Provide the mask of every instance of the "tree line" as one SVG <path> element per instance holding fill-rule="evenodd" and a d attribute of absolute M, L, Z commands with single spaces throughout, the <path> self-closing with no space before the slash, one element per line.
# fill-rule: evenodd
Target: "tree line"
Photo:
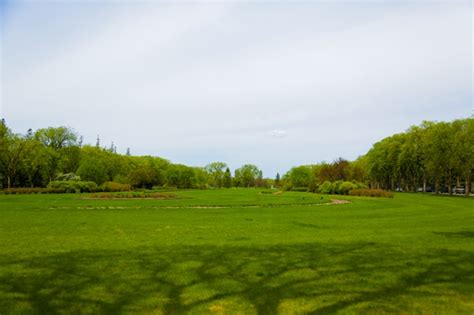
<path fill-rule="evenodd" d="M 94 146 L 90 145 L 83 145 L 82 137 L 78 136 L 74 131 L 67 127 L 43 128 L 35 131 L 29 130 L 24 134 L 13 133 L 3 119 L 0 124 L 0 181 L 2 188 L 21 187 L 46 187 L 50 182 L 60 180 L 78 180 L 95 182 L 98 186 L 108 182 L 126 183 L 135 188 L 151 188 L 155 186 L 160 186 L 181 188 L 234 187 L 258 187 L 268 186 L 268 179 L 264 181 L 262 172 L 257 166 L 248 164 L 236 169 L 233 177 L 228 166 L 222 162 L 215 162 L 203 167 L 195 167 L 179 164 L 175 164 L 163 158 L 150 156 L 131 156 L 129 148 L 126 155 L 117 153 L 114 144 L 107 148 L 101 147 L 99 138 Z"/>
<path fill-rule="evenodd" d="M 447 193 L 460 192 L 468 193 L 474 188 L 472 184 L 474 177 L 474 119 L 470 118 L 446 122 L 424 122 L 417 126 L 413 126 L 406 131 L 386 138 L 374 144 L 368 152 L 354 161 L 350 161 L 340 158 L 330 163 L 325 162 L 294 167 L 281 177 L 278 173 L 274 179 L 264 178 L 261 170 L 255 165 L 247 164 L 235 170 L 233 175 L 228 166 L 222 162 L 215 162 L 203 167 L 195 167 L 172 163 L 164 158 L 149 156 L 132 156 L 128 148 L 126 154 L 118 154 L 113 143 L 109 148 L 101 147 L 99 138 L 94 146 L 83 144 L 82 138 L 69 128 L 64 127 L 29 130 L 24 134 L 13 133 L 7 126 L 4 119 L 0 124 L 0 182 L 3 188 L 18 187 L 46 187 L 51 181 L 72 179 L 95 182 L 98 186 L 108 182 L 126 183 L 135 188 L 150 188 L 154 186 L 183 188 L 264 187 L 276 186 L 289 190 L 304 190 L 326 192 L 333 190 L 344 190 L 365 186 L 390 190 L 443 192 Z"/>
<path fill-rule="evenodd" d="M 296 187 L 306 187 L 312 191 L 319 191 L 324 183 L 342 181 L 365 184 L 372 188 L 378 188 L 395 191 L 399 191 L 447 193 L 451 194 L 455 192 L 468 194 L 474 190 L 473 184 L 474 176 L 474 118 L 456 120 L 449 122 L 434 122 L 426 121 L 419 125 L 410 127 L 407 131 L 390 136 L 374 144 L 366 154 L 351 162 L 341 158 L 331 163 L 324 163 L 294 167 L 283 177 L 289 189 Z"/>

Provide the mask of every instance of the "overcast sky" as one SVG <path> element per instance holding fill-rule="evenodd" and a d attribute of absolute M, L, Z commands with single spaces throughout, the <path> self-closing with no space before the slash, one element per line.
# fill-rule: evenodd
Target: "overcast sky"
<path fill-rule="evenodd" d="M 273 177 L 278 170 L 281 174 L 292 166 L 332 160 L 340 156 L 353 160 L 363 154 L 378 140 L 426 120 L 449 120 L 471 116 L 473 100 L 472 62 L 473 58 L 472 1 L 432 1 L 334 1 L 159 2 L 95 1 L 1 2 L 1 94 L 0 113 L 15 132 L 24 132 L 29 128 L 66 125 L 75 129 L 89 143 L 94 143 L 98 133 L 105 147 L 114 141 L 121 153 L 129 146 L 134 155 L 155 155 L 190 165 L 204 165 L 212 161 L 225 161 L 233 169 L 245 163 L 254 163 L 263 169 L 265 176 Z"/>

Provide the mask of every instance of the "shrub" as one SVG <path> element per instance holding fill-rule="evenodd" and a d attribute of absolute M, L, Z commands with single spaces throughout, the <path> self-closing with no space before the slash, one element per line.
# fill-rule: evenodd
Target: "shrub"
<path fill-rule="evenodd" d="M 349 192 L 349 195 L 355 196 L 359 196 L 378 197 L 393 198 L 393 193 L 380 189 L 354 189 Z"/>
<path fill-rule="evenodd" d="M 335 194 L 346 195 L 350 193 L 350 191 L 357 189 L 365 189 L 368 187 L 364 184 L 359 182 L 352 182 L 339 180 L 331 183 L 330 181 L 326 181 L 319 186 L 317 191 L 320 193 L 325 194 Z"/>
<path fill-rule="evenodd" d="M 100 186 L 101 190 L 105 192 L 115 192 L 130 191 L 131 189 L 131 185 L 114 182 L 106 182 Z"/>
<path fill-rule="evenodd" d="M 330 182 L 329 181 L 325 181 L 319 186 L 318 191 L 323 194 L 331 194 L 333 190 L 333 184 Z"/>
<path fill-rule="evenodd" d="M 56 175 L 56 180 L 59 181 L 79 181 L 81 180 L 80 176 L 78 176 L 71 172 L 72 173 L 61 174 L 57 176 Z"/>
<path fill-rule="evenodd" d="M 332 183 L 332 194 L 342 194 L 341 191 L 341 186 L 344 182 L 341 180 L 339 180 Z"/>
<path fill-rule="evenodd" d="M 344 195 L 350 194 L 349 193 L 349 192 L 355 189 L 358 189 L 358 186 L 354 183 L 346 181 L 342 183 L 341 183 L 339 187 L 338 193 Z"/>
<path fill-rule="evenodd" d="M 95 182 L 87 181 L 52 181 L 48 184 L 48 188 L 55 189 L 62 189 L 67 193 L 75 193 L 90 192 L 94 192 L 98 190 L 97 185 Z"/>

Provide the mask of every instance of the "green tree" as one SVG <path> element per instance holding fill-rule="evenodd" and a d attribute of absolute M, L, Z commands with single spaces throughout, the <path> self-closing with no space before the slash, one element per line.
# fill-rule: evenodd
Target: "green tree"
<path fill-rule="evenodd" d="M 234 175 L 234 177 L 235 185 L 239 187 L 254 187 L 255 185 L 256 180 L 259 175 L 260 172 L 257 166 L 251 164 L 247 164 L 235 170 Z"/>
<path fill-rule="evenodd" d="M 77 137 L 76 133 L 72 130 L 66 127 L 60 127 L 54 128 L 52 127 L 40 129 L 35 132 L 35 138 L 46 146 L 52 147 L 53 149 L 58 150 L 64 147 L 73 145 L 77 145 Z"/>
<path fill-rule="evenodd" d="M 7 187 L 11 188 L 14 183 L 21 164 L 22 159 L 26 150 L 27 141 L 20 136 L 16 135 L 13 135 L 4 141 L 3 145 L 5 145 L 4 151 L 5 157 L 4 157 L 6 180 L 7 178 Z"/>
<path fill-rule="evenodd" d="M 220 162 L 215 162 L 208 164 L 205 168 L 205 170 L 209 173 L 210 177 L 211 180 L 210 185 L 214 187 L 219 188 L 223 187 L 224 175 L 225 170 L 227 167 L 226 163 Z"/>
<path fill-rule="evenodd" d="M 223 181 L 223 187 L 227 188 L 231 188 L 232 186 L 232 176 L 229 168 L 227 167 L 224 174 Z"/>
<path fill-rule="evenodd" d="M 311 178 L 311 170 L 310 166 L 304 165 L 302 166 L 294 167 L 287 172 L 284 177 L 287 182 L 292 188 L 301 187 L 309 187 L 310 182 Z"/>
<path fill-rule="evenodd" d="M 156 176 L 155 171 L 152 167 L 148 166 L 143 166 L 145 167 L 140 167 L 133 170 L 128 174 L 129 181 L 133 188 L 146 188 L 151 189 L 156 183 Z"/>

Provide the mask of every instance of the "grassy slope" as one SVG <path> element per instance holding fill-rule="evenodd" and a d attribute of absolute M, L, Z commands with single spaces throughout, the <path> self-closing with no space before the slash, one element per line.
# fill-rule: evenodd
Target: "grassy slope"
<path fill-rule="evenodd" d="M 76 195 L 0 196 L 0 314 L 18 311 L 102 313 L 132 312 L 251 313 L 363 313 L 403 312 L 412 313 L 472 313 L 474 308 L 474 199 L 410 194 L 399 194 L 393 199 L 351 198 L 352 203 L 340 205 L 309 205 L 328 202 L 328 198 L 306 193 L 286 193 L 282 195 L 262 195 L 259 190 L 234 189 L 218 191 L 184 191 L 176 193 L 182 198 L 175 200 L 85 200 Z M 226 208 L 195 208 L 203 205 L 220 205 Z"/>

